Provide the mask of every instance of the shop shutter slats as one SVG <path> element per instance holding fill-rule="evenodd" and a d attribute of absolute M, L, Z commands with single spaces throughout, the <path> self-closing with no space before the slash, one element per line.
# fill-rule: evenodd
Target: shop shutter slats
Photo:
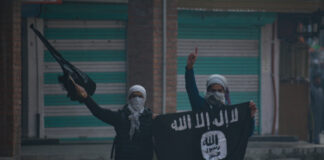
<path fill-rule="evenodd" d="M 197 86 L 201 95 L 204 96 L 206 91 L 206 79 L 212 74 L 223 74 L 228 80 L 230 91 L 231 102 L 235 104 L 252 100 L 257 104 L 258 109 L 260 109 L 260 48 L 260 26 L 269 19 L 261 13 L 251 14 L 253 13 L 233 13 L 202 11 L 198 11 L 180 10 L 178 18 L 178 54 L 177 101 L 177 111 L 183 111 L 190 110 L 190 103 L 185 88 L 185 82 L 184 78 L 187 56 L 195 50 L 195 47 L 198 47 L 198 58 L 194 67 Z M 256 131 L 259 131 L 259 114 L 256 117 Z"/>
<path fill-rule="evenodd" d="M 126 102 L 126 51 L 125 46 L 126 34 L 127 4 L 117 4 L 65 3 L 61 5 L 44 5 L 42 14 L 41 15 L 44 19 L 44 35 L 57 50 L 69 61 L 74 65 L 86 73 L 96 82 L 97 86 L 96 92 L 92 97 L 101 107 L 116 110 L 122 107 Z M 45 48 L 44 53 L 44 86 L 43 90 L 44 96 L 44 133 L 47 138 L 58 138 L 63 141 L 88 140 L 108 140 L 113 138 L 115 134 L 113 127 L 94 117 L 84 104 L 72 101 L 66 97 L 66 92 L 59 83 L 57 78 L 62 72 L 60 67 Z"/>

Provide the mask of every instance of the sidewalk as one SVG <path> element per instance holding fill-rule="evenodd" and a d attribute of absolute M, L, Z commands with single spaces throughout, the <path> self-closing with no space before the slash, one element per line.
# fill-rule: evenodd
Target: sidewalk
<path fill-rule="evenodd" d="M 45 145 L 22 145 L 22 160 L 84 160 L 110 160 L 110 156 L 111 144 L 107 143 L 103 144 L 67 144 Z M 324 160 L 324 145 L 317 145 L 311 144 L 304 142 L 299 141 L 295 142 L 249 142 L 246 154 L 246 160 Z"/>
<path fill-rule="evenodd" d="M 22 146 L 22 160 L 110 160 L 110 152 L 112 145 L 113 144 L 58 144 L 54 145 L 26 145 Z"/>
<path fill-rule="evenodd" d="M 299 141 L 296 142 L 249 142 L 246 154 L 246 160 L 324 160 L 324 145 L 317 145 Z"/>

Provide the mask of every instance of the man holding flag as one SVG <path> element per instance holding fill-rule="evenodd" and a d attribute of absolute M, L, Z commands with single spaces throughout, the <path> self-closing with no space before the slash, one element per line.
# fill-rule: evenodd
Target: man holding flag
<path fill-rule="evenodd" d="M 200 111 L 207 110 L 213 107 L 217 106 L 217 101 L 227 105 L 231 105 L 231 104 L 228 85 L 226 78 L 223 76 L 218 74 L 214 74 L 210 76 L 207 80 L 206 84 L 207 90 L 205 97 L 200 97 L 199 93 L 194 75 L 193 67 L 197 58 L 198 54 L 198 48 L 195 48 L 195 53 L 192 53 L 188 56 L 186 70 L 185 74 L 186 88 L 190 103 L 193 111 Z M 251 117 L 253 118 L 255 117 L 256 109 L 257 111 L 256 106 L 254 102 L 250 101 L 249 108 L 250 106 L 251 112 Z M 251 135 L 253 134 L 254 126 L 254 119 L 252 119 L 251 124 L 252 122 L 252 127 L 253 125 L 250 136 Z"/>
<path fill-rule="evenodd" d="M 186 87 L 193 112 L 184 112 L 158 116 L 153 122 L 153 113 L 144 106 L 146 98 L 146 92 L 143 86 L 137 85 L 132 86 L 129 90 L 127 98 L 127 103 L 120 111 L 114 111 L 102 108 L 91 98 L 96 88 L 96 84 L 92 81 L 90 77 L 64 59 L 39 32 L 31 26 L 31 27 L 43 42 L 50 52 L 60 65 L 64 75 L 58 78 L 68 92 L 68 96 L 73 100 L 77 100 L 82 103 L 85 103 L 94 116 L 103 121 L 114 126 L 116 133 L 114 144 L 116 148 L 116 160 L 151 160 L 153 156 L 153 142 L 152 137 L 154 135 L 157 154 L 159 160 L 177 160 L 181 159 L 192 160 L 214 160 L 223 159 L 232 160 L 243 159 L 247 143 L 247 138 L 252 134 L 254 122 L 252 118 L 255 114 L 256 108 L 253 102 L 234 105 L 230 106 L 229 92 L 226 78 L 220 75 L 212 75 L 207 82 L 207 93 L 205 98 L 200 97 L 196 84 L 193 72 L 193 67 L 198 53 L 196 48 L 195 53 L 190 54 L 188 58 L 186 70 Z"/>
<path fill-rule="evenodd" d="M 159 160 L 177 160 L 181 159 L 192 160 L 243 160 L 247 146 L 248 138 L 252 135 L 254 128 L 254 118 L 256 111 L 256 105 L 252 102 L 248 102 L 234 105 L 230 105 L 229 91 L 227 81 L 225 77 L 220 75 L 211 75 L 206 83 L 207 91 L 205 97 L 201 97 L 197 88 L 193 70 L 193 66 L 196 60 L 198 53 L 197 48 L 195 53 L 191 53 L 188 57 L 185 76 L 187 91 L 192 109 L 192 111 L 171 114 L 158 116 L 154 121 L 153 128 L 153 133 L 155 141 L 156 151 Z"/>

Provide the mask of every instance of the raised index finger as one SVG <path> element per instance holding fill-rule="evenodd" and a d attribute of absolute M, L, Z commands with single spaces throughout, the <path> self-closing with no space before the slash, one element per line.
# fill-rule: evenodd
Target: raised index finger
<path fill-rule="evenodd" d="M 196 47 L 195 50 L 195 54 L 197 57 L 198 53 L 198 47 Z"/>

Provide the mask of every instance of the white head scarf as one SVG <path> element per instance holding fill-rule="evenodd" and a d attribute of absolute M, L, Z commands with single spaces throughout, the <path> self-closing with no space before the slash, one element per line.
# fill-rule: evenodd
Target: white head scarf
<path fill-rule="evenodd" d="M 218 84 L 222 86 L 224 88 L 225 94 L 224 93 L 225 97 L 225 103 L 227 104 L 231 104 L 231 101 L 229 95 L 229 89 L 228 85 L 227 80 L 224 76 L 218 74 L 214 74 L 208 77 L 210 78 L 207 79 L 206 86 L 207 90 L 208 88 L 208 87 L 214 84 Z M 206 96 L 208 96 L 207 93 Z"/>
<path fill-rule="evenodd" d="M 134 92 L 139 92 L 143 94 L 144 100 L 145 102 L 146 100 L 146 91 L 144 87 L 140 85 L 134 85 L 131 87 L 130 88 L 128 92 L 128 99 L 127 97 L 129 103 L 129 96 Z"/>
<path fill-rule="evenodd" d="M 207 80 L 206 87 L 208 88 L 210 85 L 217 84 L 221 85 L 224 89 L 225 91 L 229 88 L 228 87 L 227 79 L 223 76 L 218 74 L 214 74 L 210 76 Z"/>
<path fill-rule="evenodd" d="M 144 87 L 140 85 L 134 85 L 129 89 L 128 94 L 128 99 L 127 97 L 128 105 L 128 109 L 129 109 L 131 113 L 128 117 L 130 121 L 131 124 L 129 133 L 130 137 L 131 140 L 136 130 L 139 130 L 140 124 L 139 118 L 141 114 L 144 110 L 144 105 L 143 108 L 140 110 L 133 109 L 135 108 L 131 106 L 131 99 L 129 99 L 129 96 L 134 92 L 139 92 L 143 94 L 144 104 L 146 100 L 146 91 Z M 139 97 L 134 97 L 137 98 Z"/>

